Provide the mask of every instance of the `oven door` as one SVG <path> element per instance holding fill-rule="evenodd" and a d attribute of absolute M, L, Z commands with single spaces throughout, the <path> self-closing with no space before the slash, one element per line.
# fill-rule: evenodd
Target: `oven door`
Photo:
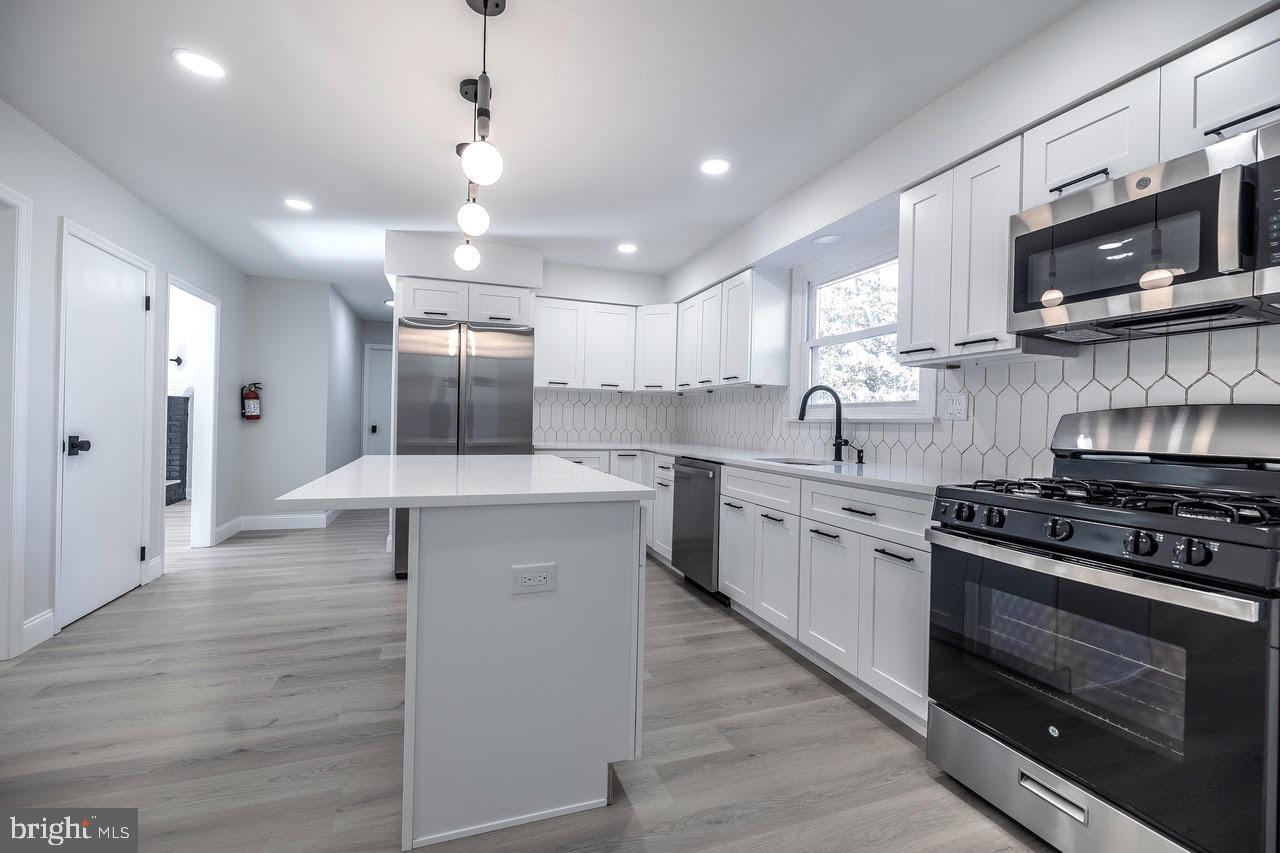
<path fill-rule="evenodd" d="M 1095 564 L 1075 562 L 935 529 L 930 531 L 932 562 L 929 695 L 932 701 L 1195 850 L 1274 851 L 1276 815 L 1276 650 L 1272 648 L 1272 609 L 1269 600 L 1152 580 Z"/>
<path fill-rule="evenodd" d="M 1079 342 L 1140 334 L 1153 318 L 1187 314 L 1187 321 L 1256 322 L 1243 310 L 1232 311 L 1231 300 L 1253 306 L 1256 155 L 1254 134 L 1245 134 L 1205 150 L 1084 190 L 1016 215 L 1012 220 L 1010 331 Z M 1080 327 L 1115 330 L 1112 334 L 1074 330 Z"/>

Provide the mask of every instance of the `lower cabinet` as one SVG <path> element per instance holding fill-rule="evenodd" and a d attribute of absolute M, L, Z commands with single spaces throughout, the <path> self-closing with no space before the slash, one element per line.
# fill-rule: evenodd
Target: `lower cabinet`
<path fill-rule="evenodd" d="M 793 639 L 798 638 L 797 622 L 801 519 L 797 516 L 758 506 L 755 515 L 754 605 L 753 612 Z"/>
<path fill-rule="evenodd" d="M 595 452 L 591 451 L 555 451 L 542 450 L 535 451 L 535 455 L 554 455 L 576 464 L 595 469 L 610 474 L 610 454 L 606 451 Z"/>
<path fill-rule="evenodd" d="M 757 559 L 756 537 L 757 507 L 749 503 L 721 497 L 719 512 L 719 591 L 742 606 L 755 611 L 755 574 Z"/>
<path fill-rule="evenodd" d="M 656 496 L 653 515 L 653 550 L 670 563 L 672 556 L 673 522 L 673 498 L 674 488 L 673 481 L 659 477 L 655 479 Z"/>
<path fill-rule="evenodd" d="M 858 665 L 861 575 L 860 566 L 863 554 L 861 534 L 806 521 L 804 533 L 800 536 L 798 630 L 798 640 L 847 671 L 856 674 Z"/>
<path fill-rule="evenodd" d="M 862 540 L 858 659 L 857 677 L 918 716 L 925 717 L 927 710 L 927 646 L 929 591 L 929 554 L 863 535 Z"/>

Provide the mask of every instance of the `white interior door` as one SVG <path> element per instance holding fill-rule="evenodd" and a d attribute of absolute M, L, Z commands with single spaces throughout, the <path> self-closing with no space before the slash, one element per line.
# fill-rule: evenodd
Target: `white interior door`
<path fill-rule="evenodd" d="M 390 345 L 370 344 L 365 349 L 363 386 L 364 384 L 364 397 L 363 454 L 385 455 L 390 453 L 391 431 L 392 353 Z"/>
<path fill-rule="evenodd" d="M 56 606 L 59 625 L 64 626 L 138 586 L 142 578 L 140 549 L 144 543 L 144 494 L 147 466 L 145 440 L 147 412 L 146 383 L 146 321 L 147 271 L 68 232 L 63 240 L 63 441 L 61 458 L 60 557 Z M 77 436 L 81 449 L 73 448 L 69 436 Z"/>

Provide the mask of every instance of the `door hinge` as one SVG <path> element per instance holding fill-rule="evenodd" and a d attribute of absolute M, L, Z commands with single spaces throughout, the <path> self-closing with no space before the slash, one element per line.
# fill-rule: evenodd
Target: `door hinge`
<path fill-rule="evenodd" d="M 140 561 L 145 562 L 147 558 L 146 555 L 146 545 L 140 547 Z"/>
<path fill-rule="evenodd" d="M 147 295 L 145 298 L 145 304 L 144 311 L 151 311 L 151 295 Z"/>

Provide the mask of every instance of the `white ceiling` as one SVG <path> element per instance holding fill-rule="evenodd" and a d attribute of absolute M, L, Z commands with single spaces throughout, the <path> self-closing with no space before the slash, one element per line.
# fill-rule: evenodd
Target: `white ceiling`
<path fill-rule="evenodd" d="M 386 227 L 455 234 L 453 218 L 466 188 L 452 147 L 470 133 L 470 106 L 457 95 L 457 81 L 478 71 L 481 18 L 457 0 L 5 0 L 0 3 L 0 96 L 248 273 L 334 281 L 364 316 L 386 316 L 380 240 Z M 663 274 L 1078 5 L 1080 0 L 891 0 L 806 3 L 789 0 L 645 0 L 641 2 L 510 0 L 507 13 L 490 21 L 489 70 L 495 84 L 493 141 L 505 155 L 505 176 L 480 196 L 494 218 L 488 240 L 540 248 L 550 261 Z M 228 78 L 215 82 L 193 77 L 170 62 L 169 50 L 181 46 L 204 51 L 229 67 Z M 696 164 L 713 153 L 733 160 L 733 171 L 718 180 L 701 176 Z M 290 213 L 280 202 L 289 193 L 315 201 L 309 215 Z M 621 239 L 637 242 L 640 252 L 622 257 L 613 247 Z"/>

